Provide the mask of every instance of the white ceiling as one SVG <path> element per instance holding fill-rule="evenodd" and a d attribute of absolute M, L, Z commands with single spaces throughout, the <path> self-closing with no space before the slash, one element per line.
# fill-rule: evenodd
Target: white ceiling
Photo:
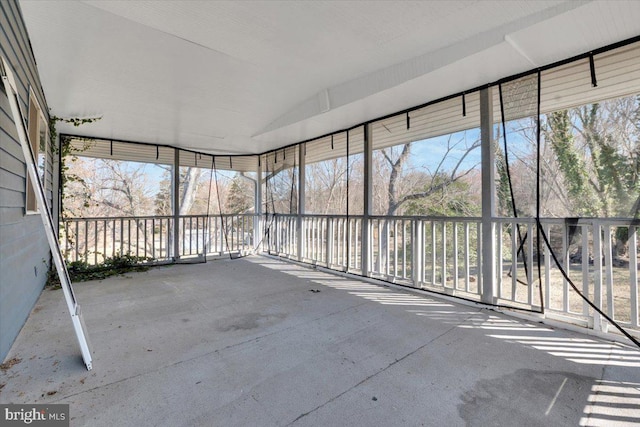
<path fill-rule="evenodd" d="M 102 117 L 100 121 L 77 128 L 59 124 L 59 132 L 178 146 L 210 153 L 258 153 L 351 126 L 378 117 L 635 36 L 640 35 L 640 1 L 449 1 L 387 2 L 377 1 L 251 2 L 227 1 L 20 1 L 48 102 L 53 114 L 65 117 Z"/>

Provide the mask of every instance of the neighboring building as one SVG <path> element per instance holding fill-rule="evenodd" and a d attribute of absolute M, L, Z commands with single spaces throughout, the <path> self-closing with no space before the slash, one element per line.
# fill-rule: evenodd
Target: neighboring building
<path fill-rule="evenodd" d="M 45 285 L 50 258 L 50 252 L 38 209 L 44 208 L 37 205 L 30 182 L 26 177 L 26 167 L 13 118 L 3 85 L 0 85 L 0 277 L 0 362 L 5 358 Z M 52 153 L 48 128 L 49 118 L 47 105 L 41 85 L 37 67 L 19 5 L 17 1 L 9 0 L 0 2 L 0 54 L 13 66 L 23 113 L 28 119 L 28 129 L 46 187 L 48 198 L 52 202 Z"/>

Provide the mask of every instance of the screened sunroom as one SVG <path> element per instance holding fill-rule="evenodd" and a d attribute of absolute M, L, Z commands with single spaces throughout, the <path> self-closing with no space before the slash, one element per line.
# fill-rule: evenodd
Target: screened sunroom
<path fill-rule="evenodd" d="M 70 179 L 62 195 L 61 243 L 68 261 L 96 264 L 116 254 L 130 254 L 150 263 L 203 262 L 212 257 L 265 253 L 317 266 L 497 306 L 536 312 L 605 332 L 611 326 L 598 310 L 633 332 L 638 330 L 637 252 L 638 182 L 638 141 L 637 118 L 640 114 L 640 43 L 633 40 L 428 103 L 329 134 L 256 155 L 214 154 L 161 145 L 61 134 L 61 141 L 68 146 L 65 167 Z M 151 186 L 156 193 L 135 198 Z"/>
<path fill-rule="evenodd" d="M 640 202 L 640 3 L 633 1 L 292 2 L 222 2 L 17 1 L 0 3 L 3 98 L 0 227 L 0 330 L 0 402 L 70 403 L 78 424 L 91 425 L 625 425 L 638 423 L 640 311 L 638 297 Z M 69 270 L 102 271 L 124 261 L 146 271 L 70 285 Z M 54 242 L 47 246 L 36 214 L 50 213 Z M 42 292 L 47 276 L 59 277 L 63 291 Z M 87 373 L 78 361 L 76 337 L 80 346 Z M 32 151 L 33 166 L 17 147 Z M 66 314 L 71 314 L 76 336 L 71 333 Z"/>

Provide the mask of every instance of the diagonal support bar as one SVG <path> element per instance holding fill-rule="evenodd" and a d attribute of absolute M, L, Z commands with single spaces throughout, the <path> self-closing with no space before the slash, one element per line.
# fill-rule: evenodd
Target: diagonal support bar
<path fill-rule="evenodd" d="M 50 212 L 47 206 L 44 188 L 36 169 L 36 164 L 26 128 L 24 118 L 19 106 L 17 88 L 13 72 L 4 57 L 0 57 L 0 73 L 11 108 L 14 121 L 27 167 L 28 174 L 34 188 L 34 192 L 37 200 L 46 235 L 51 251 L 53 260 L 60 280 L 64 295 L 81 351 L 84 362 L 88 370 L 92 370 L 92 358 L 86 332 L 86 327 L 83 320 L 81 310 L 74 293 L 68 272 L 65 265 L 60 247 L 54 231 L 54 223 Z"/>

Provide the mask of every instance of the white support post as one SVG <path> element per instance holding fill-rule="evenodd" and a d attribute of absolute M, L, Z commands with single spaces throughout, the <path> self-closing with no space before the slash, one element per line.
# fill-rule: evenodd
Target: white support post
<path fill-rule="evenodd" d="M 18 92 L 13 72 L 4 58 L 0 57 L 0 72 L 10 106 L 26 165 L 28 174 L 32 184 L 36 198 L 54 263 L 56 268 L 75 332 L 87 370 L 92 370 L 92 356 L 81 309 L 75 296 L 56 233 L 52 215 L 46 202 L 46 196 L 43 185 L 37 170 L 36 162 L 29 139 L 24 117 L 19 106 Z"/>
<path fill-rule="evenodd" d="M 482 288 L 481 301 L 490 304 L 495 303 L 496 290 L 495 269 L 495 225 L 493 221 L 495 214 L 495 189 L 494 180 L 495 156 L 493 144 L 494 137 L 493 132 L 493 104 L 492 87 L 480 89 L 480 112 L 482 187 L 482 255 L 481 260 Z"/>
<path fill-rule="evenodd" d="M 367 123 L 364 127 L 364 166 L 363 199 L 364 203 L 362 225 L 361 263 L 361 272 L 363 277 L 368 277 L 371 270 L 371 262 L 370 255 L 372 254 L 371 241 L 372 243 L 370 218 L 372 206 L 372 139 L 371 124 Z"/>
<path fill-rule="evenodd" d="M 302 261 L 304 257 L 303 251 L 304 247 L 303 230 L 303 216 L 305 212 L 305 165 L 306 167 L 305 159 L 306 143 L 298 145 L 298 156 L 299 160 L 298 163 L 299 167 L 298 176 L 298 198 L 297 221 L 296 225 L 297 243 L 297 260 Z"/>
<path fill-rule="evenodd" d="M 256 185 L 254 192 L 255 196 L 254 210 L 255 210 L 254 220 L 253 243 L 253 250 L 256 252 L 260 252 L 262 247 L 263 235 L 263 205 L 262 201 L 263 197 L 262 190 L 262 185 L 263 181 L 261 160 L 259 160 L 257 169 Z"/>
<path fill-rule="evenodd" d="M 173 231 L 172 235 L 173 241 L 173 260 L 178 261 L 180 257 L 180 223 L 179 225 L 180 217 L 180 196 L 179 198 L 180 190 L 180 153 L 178 148 L 174 148 L 174 160 L 172 172 L 173 172 L 172 179 L 172 197 L 173 201 L 172 205 L 173 209 Z"/>

